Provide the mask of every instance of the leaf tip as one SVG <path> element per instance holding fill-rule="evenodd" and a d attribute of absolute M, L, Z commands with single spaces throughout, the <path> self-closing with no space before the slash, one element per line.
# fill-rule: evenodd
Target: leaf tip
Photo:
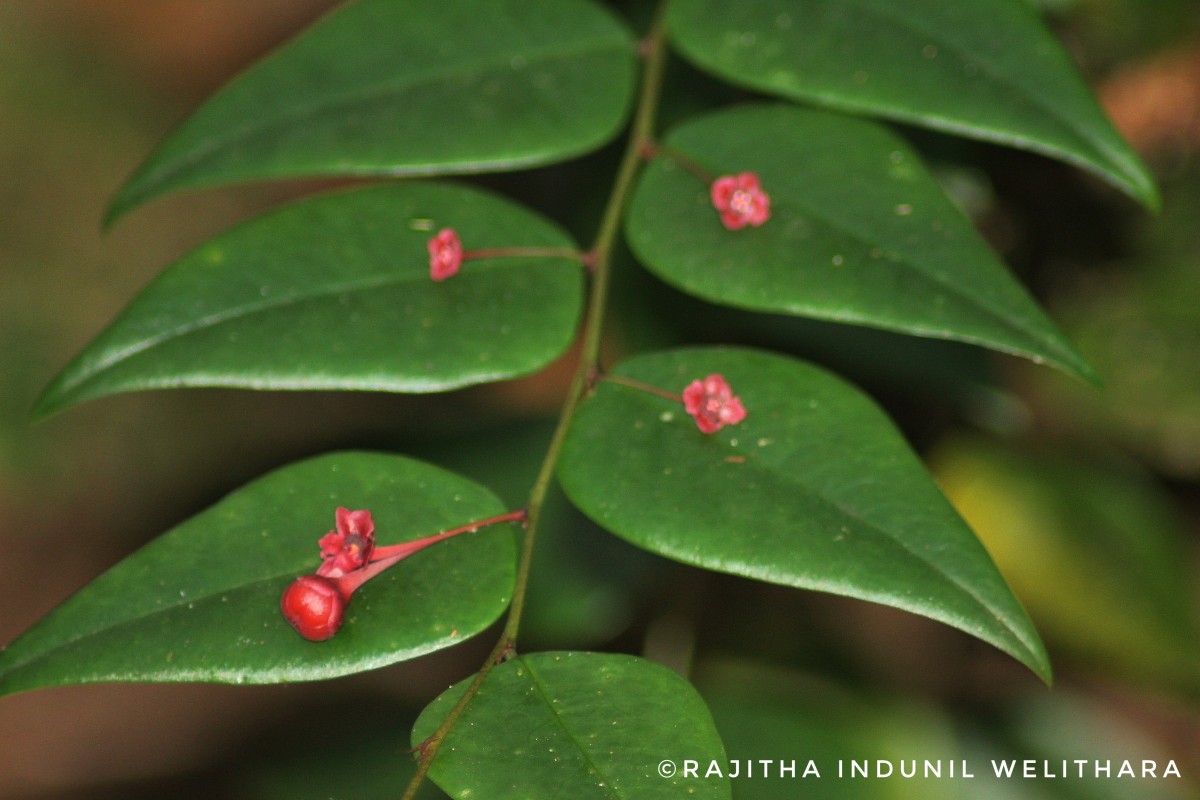
<path fill-rule="evenodd" d="M 34 423 L 41 422 L 65 408 L 66 404 L 62 399 L 57 388 L 59 382 L 55 380 L 38 395 L 28 412 L 28 419 Z"/>
<path fill-rule="evenodd" d="M 104 210 L 101 220 L 100 227 L 103 233 L 109 233 L 117 222 L 125 217 L 127 213 L 143 203 L 147 198 L 146 193 L 137 190 L 136 183 L 140 170 L 124 183 L 113 196 Z"/>

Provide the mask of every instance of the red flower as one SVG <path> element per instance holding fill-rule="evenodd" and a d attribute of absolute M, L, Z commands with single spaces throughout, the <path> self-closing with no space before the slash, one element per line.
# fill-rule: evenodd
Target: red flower
<path fill-rule="evenodd" d="M 428 241 L 427 245 L 430 257 L 430 278 L 436 282 L 441 282 L 453 276 L 459 271 L 463 258 L 463 251 L 461 241 L 455 230 L 450 227 L 442 230 Z"/>
<path fill-rule="evenodd" d="M 711 186 L 711 198 L 713 205 L 720 213 L 722 223 L 728 230 L 737 230 L 749 225 L 757 227 L 768 221 L 770 214 L 770 197 L 761 189 L 758 176 L 752 172 L 743 172 L 733 176 L 723 176 L 716 179 Z"/>
<path fill-rule="evenodd" d="M 371 512 L 367 510 L 352 511 L 344 507 L 337 507 L 335 514 L 336 530 L 330 532 L 318 541 L 324 563 L 318 569 L 316 574 L 327 578 L 339 578 L 351 571 L 361 567 L 370 561 L 375 548 L 374 527 Z"/>
<path fill-rule="evenodd" d="M 727 425 L 734 425 L 742 421 L 746 416 L 746 411 L 740 399 L 733 395 L 731 387 L 721 374 L 713 374 L 706 377 L 703 381 L 697 380 L 685 388 L 682 395 L 686 412 L 694 418 L 699 429 L 706 434 L 711 434 Z"/>

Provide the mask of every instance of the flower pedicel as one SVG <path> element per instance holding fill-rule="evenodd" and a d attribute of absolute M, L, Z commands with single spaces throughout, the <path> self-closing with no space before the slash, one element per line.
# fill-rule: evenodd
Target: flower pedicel
<path fill-rule="evenodd" d="M 282 615 L 302 637 L 311 641 L 323 641 L 335 635 L 344 621 L 345 608 L 354 592 L 369 580 L 405 558 L 429 546 L 462 533 L 473 532 L 485 526 L 506 522 L 524 522 L 527 515 L 523 509 L 506 513 L 474 522 L 424 538 L 389 546 L 376 547 L 373 518 L 369 510 L 352 511 L 344 507 L 337 507 L 335 514 L 335 529 L 321 538 L 318 543 L 323 561 L 315 573 L 298 577 L 284 591 L 280 603 Z"/>

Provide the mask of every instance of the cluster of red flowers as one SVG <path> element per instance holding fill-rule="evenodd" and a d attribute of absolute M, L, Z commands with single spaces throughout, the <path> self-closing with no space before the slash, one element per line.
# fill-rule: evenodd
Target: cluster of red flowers
<path fill-rule="evenodd" d="M 322 562 L 314 574 L 298 577 L 281 596 L 282 615 L 306 640 L 321 641 L 330 638 L 340 629 L 350 597 L 359 586 L 406 556 L 447 536 L 470 528 L 466 528 L 399 545 L 377 548 L 371 511 L 337 507 L 335 514 L 335 529 L 318 540 Z M 728 425 L 735 425 L 746 417 L 746 409 L 721 374 L 712 374 L 687 386 L 683 392 L 682 399 L 686 412 L 693 417 L 700 432 L 711 434 Z M 759 226 L 769 218 L 769 198 L 761 189 L 757 176 L 748 171 L 737 175 L 718 178 L 711 186 L 712 201 L 727 229 L 736 230 L 746 226 Z M 439 283 L 457 274 L 463 261 L 463 247 L 457 231 L 446 227 L 428 241 L 431 279 Z"/>
<path fill-rule="evenodd" d="M 770 196 L 762 190 L 758 176 L 752 172 L 743 172 L 735 175 L 722 176 L 713 181 L 710 188 L 711 201 L 725 227 L 730 230 L 738 230 L 747 226 L 759 227 L 770 218 Z M 454 228 L 444 228 L 427 241 L 430 279 L 436 282 L 442 282 L 454 276 L 460 271 L 465 255 L 460 237 Z"/>

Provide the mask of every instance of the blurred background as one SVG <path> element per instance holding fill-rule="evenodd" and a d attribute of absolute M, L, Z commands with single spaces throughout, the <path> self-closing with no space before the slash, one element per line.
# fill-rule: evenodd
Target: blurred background
<path fill-rule="evenodd" d="M 1041 5 L 1115 120 L 1162 181 L 1164 210 L 1153 216 L 1085 175 L 1037 156 L 906 130 L 963 208 L 1103 375 L 1102 391 L 1039 367 L 973 348 L 797 320 L 712 310 L 671 291 L 626 262 L 617 276 L 613 355 L 691 339 L 769 346 L 826 364 L 862 386 L 886 406 L 987 546 L 1047 641 L 1058 677 L 1053 691 L 999 652 L 934 622 L 871 605 L 704 573 L 643 554 L 601 533 L 556 498 L 536 566 L 525 648 L 612 649 L 644 654 L 690 674 L 708 698 L 732 757 L 1061 759 L 1175 759 L 1183 780 L 805 782 L 812 797 L 1179 798 L 1200 796 L 1200 492 L 1200 3 L 1190 0 L 1042 0 Z M 103 235 L 99 225 L 107 200 L 158 140 L 217 86 L 334 5 L 329 0 L 0 0 L 0 520 L 0 644 L 6 644 L 75 590 L 139 546 L 253 477 L 297 458 L 338 448 L 363 447 L 412 453 L 476 477 L 518 505 L 524 500 L 571 368 L 570 358 L 527 380 L 431 397 L 202 391 L 145 393 L 101 399 L 30 425 L 27 413 L 38 393 L 153 275 L 219 230 L 315 185 L 242 187 L 157 200 Z M 353 678 L 319 684 L 272 687 L 174 686 L 70 686 L 0 698 L 0 797 L 16 800 L 131 798 L 366 798 L 398 796 L 408 766 L 407 725 L 428 699 L 476 668 L 493 639 L 487 634 L 454 650 Z M 566 165 L 488 180 L 590 238 L 616 154 L 610 149 Z M 737 96 L 676 62 L 671 69 L 666 117 Z M 794 797 L 793 783 L 739 782 L 737 798 Z"/>

